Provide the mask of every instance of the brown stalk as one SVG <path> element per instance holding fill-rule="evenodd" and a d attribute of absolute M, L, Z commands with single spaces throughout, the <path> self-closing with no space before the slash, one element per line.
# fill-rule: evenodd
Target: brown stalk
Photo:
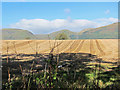
<path fill-rule="evenodd" d="M 49 35 L 48 36 L 50 48 L 51 51 L 51 44 Z"/>
<path fill-rule="evenodd" d="M 28 40 L 28 44 L 33 51 L 35 51 L 35 49 L 33 49 L 29 41 Z"/>
<path fill-rule="evenodd" d="M 35 56 L 36 54 L 35 58 L 36 60 L 38 53 L 38 43 L 36 41 L 35 45 L 36 49 L 35 50 Z"/>
<path fill-rule="evenodd" d="M 58 69 L 59 57 L 59 48 L 57 46 L 57 52 L 58 52 L 57 56 L 57 60 L 56 71 L 56 73 Z M 57 44 L 58 46 L 58 41 Z"/>
<path fill-rule="evenodd" d="M 51 83 L 52 83 L 52 75 L 51 75 L 52 66 L 51 65 L 52 64 L 52 60 L 53 60 L 53 51 L 54 51 L 55 46 L 53 46 L 53 48 L 51 46 L 50 38 L 48 34 L 48 38 L 49 38 L 50 49 L 51 50 L 49 54 L 50 64 L 49 64 L 49 90 L 51 90 L 52 86 L 51 86 Z M 55 44 L 54 45 L 55 45 Z"/>
<path fill-rule="evenodd" d="M 7 65 L 8 63 L 8 57 L 9 59 L 8 54 L 9 50 L 8 43 L 7 41 Z"/>
<path fill-rule="evenodd" d="M 23 81 L 24 85 L 24 89 L 26 87 L 25 82 L 24 75 L 23 74 L 23 70 L 21 64 L 19 62 L 19 66 L 22 74 L 22 78 L 24 82 Z M 15 51 L 17 61 L 18 59 L 18 55 L 17 57 L 18 53 L 17 55 L 16 45 L 14 41 L 13 43 L 14 49 Z"/>
<path fill-rule="evenodd" d="M 9 64 L 8 67 L 8 82 L 9 84 L 11 79 L 10 74 L 10 69 Z M 8 41 L 7 44 L 7 64 L 9 63 L 9 59 L 8 54 L 9 50 Z"/>

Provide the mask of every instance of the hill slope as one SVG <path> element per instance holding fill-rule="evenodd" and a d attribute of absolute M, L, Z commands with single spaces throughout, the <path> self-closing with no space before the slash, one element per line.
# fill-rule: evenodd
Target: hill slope
<path fill-rule="evenodd" d="M 105 26 L 97 28 L 93 28 L 92 30 L 92 28 L 83 30 L 80 32 L 79 31 L 78 38 L 81 39 L 117 39 L 118 37 L 118 23 L 115 23 Z M 71 37 L 70 35 L 71 39 L 75 39 L 76 35 L 71 35 Z"/>
<path fill-rule="evenodd" d="M 65 32 L 64 33 L 71 39 L 117 39 L 118 37 L 118 23 L 115 23 L 105 26 L 97 28 L 91 28 L 85 29 L 79 32 L 74 32 L 67 30 L 63 30 L 51 33 L 51 34 L 41 34 L 43 35 L 39 34 L 35 37 L 38 37 L 38 39 L 49 39 L 48 36 L 49 35 L 50 39 L 54 39 L 55 38 L 57 34 Z"/>
<path fill-rule="evenodd" d="M 76 33 L 69 30 L 64 29 L 64 30 L 57 31 L 49 34 L 38 34 L 36 35 L 37 39 L 45 39 L 43 40 L 47 39 L 45 40 L 51 39 L 55 39 L 56 35 L 58 35 L 60 33 L 64 33 L 69 37 L 72 35 L 76 35 Z M 70 39 L 71 39 L 71 38 L 70 37 Z"/>
<path fill-rule="evenodd" d="M 56 35 L 58 35 L 60 33 L 65 33 L 69 38 L 70 39 L 118 39 L 118 23 L 115 23 L 105 26 L 97 28 L 91 28 L 85 29 L 79 32 L 73 32 L 69 30 L 64 29 L 64 30 L 57 31 L 49 34 L 35 34 L 35 35 L 30 32 L 26 30 L 16 29 L 4 29 L 2 30 L 3 34 L 2 32 L 3 36 L 3 40 L 14 40 L 29 39 L 37 39 L 44 40 L 53 39 L 51 40 L 55 39 Z"/>
<path fill-rule="evenodd" d="M 35 39 L 35 35 L 30 32 L 26 30 L 16 29 L 2 29 L 2 39 L 5 40 L 15 40 L 28 39 Z"/>

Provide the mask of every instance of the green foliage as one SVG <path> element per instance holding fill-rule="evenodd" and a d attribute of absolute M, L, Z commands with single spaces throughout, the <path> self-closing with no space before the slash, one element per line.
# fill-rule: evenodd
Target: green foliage
<path fill-rule="evenodd" d="M 58 40 L 64 40 L 69 39 L 67 35 L 65 33 L 61 33 L 57 35 L 56 35 L 55 39 Z"/>
<path fill-rule="evenodd" d="M 28 40 L 32 38 L 29 37 L 24 38 Z"/>
<path fill-rule="evenodd" d="M 67 62 L 61 62 L 58 64 L 57 65 L 56 59 L 50 57 L 44 61 L 45 65 L 46 68 L 41 71 L 43 72 L 35 73 L 32 72 L 28 75 L 24 76 L 20 76 L 12 78 L 11 77 L 11 82 L 7 83 L 9 82 L 3 84 L 3 89 L 10 89 L 12 90 L 14 88 L 24 88 L 24 86 L 29 90 L 31 89 L 29 88 L 41 88 L 39 89 L 46 88 L 71 88 L 75 89 L 77 88 L 89 90 L 93 90 L 105 89 L 109 90 L 111 87 L 115 90 L 120 87 L 119 85 L 120 77 L 120 66 L 115 67 L 111 68 L 113 70 L 109 71 L 105 71 L 100 69 L 108 69 L 104 66 L 103 66 L 99 63 L 100 64 L 91 65 L 87 65 L 87 63 L 90 63 L 88 59 L 88 62 L 82 62 L 86 60 L 80 61 L 83 59 L 75 59 L 75 56 L 74 59 L 76 60 L 71 60 Z M 62 65 L 65 64 L 67 65 L 60 68 L 58 68 L 58 65 Z M 33 67 L 31 67 L 31 70 L 33 70 Z M 97 60 L 99 61 L 98 58 Z M 63 55 L 62 57 L 64 57 Z"/>

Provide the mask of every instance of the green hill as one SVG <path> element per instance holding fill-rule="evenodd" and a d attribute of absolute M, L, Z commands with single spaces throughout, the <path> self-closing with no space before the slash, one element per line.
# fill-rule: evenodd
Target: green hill
<path fill-rule="evenodd" d="M 59 30 L 61 31 L 54 32 L 50 34 L 49 34 L 51 39 L 55 39 L 56 36 L 60 33 L 65 33 L 69 38 L 71 35 L 75 35 L 76 33 L 69 30 L 63 29 L 65 30 Z"/>
<path fill-rule="evenodd" d="M 42 40 L 55 39 L 56 36 L 61 33 L 65 33 L 69 38 L 70 39 L 117 39 L 118 37 L 118 23 L 115 23 L 105 26 L 97 28 L 91 28 L 85 29 L 79 32 L 73 32 L 69 30 L 64 29 L 64 30 L 57 31 L 49 34 L 32 34 L 30 31 L 18 29 L 2 29 L 3 40 L 14 40 L 29 39 L 38 39 Z"/>
<path fill-rule="evenodd" d="M 29 39 L 35 39 L 36 38 L 35 35 L 34 35 L 30 32 L 26 30 L 16 29 L 9 29 L 5 28 L 7 29 L 2 29 L 2 39 L 5 40 L 16 40 Z"/>
<path fill-rule="evenodd" d="M 65 33 L 69 38 L 71 35 L 76 35 L 76 33 L 65 29 L 63 30 L 58 31 L 48 34 L 38 34 L 36 35 L 37 39 L 55 39 L 56 36 L 61 33 Z"/>
<path fill-rule="evenodd" d="M 48 40 L 49 39 L 48 36 L 50 34 L 36 34 L 35 37 L 36 35 L 36 39 L 44 40 Z"/>
<path fill-rule="evenodd" d="M 73 32 L 69 30 L 62 30 L 48 34 L 41 34 L 43 35 L 39 34 L 35 36 L 39 39 L 49 39 L 48 36 L 49 34 L 50 39 L 55 39 L 56 35 L 60 33 L 64 33 L 71 39 L 117 39 L 118 37 L 118 23 L 115 23 L 105 26 L 97 28 L 91 28 L 85 29 L 79 32 Z"/>
<path fill-rule="evenodd" d="M 82 31 L 78 33 L 77 37 L 80 39 L 117 39 L 118 37 L 118 23 L 115 23 L 105 26 L 97 28 L 93 28 L 82 30 Z M 72 40 L 73 39 L 76 39 L 76 34 L 75 36 L 74 34 L 70 36 Z"/>

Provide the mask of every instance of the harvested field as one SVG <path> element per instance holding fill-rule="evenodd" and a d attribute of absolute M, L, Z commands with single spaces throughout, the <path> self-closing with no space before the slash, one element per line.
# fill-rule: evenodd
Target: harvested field
<path fill-rule="evenodd" d="M 2 43 L 2 55 L 6 55 L 7 54 L 7 50 L 8 50 L 8 54 L 35 54 L 37 52 L 39 54 L 46 54 L 50 53 L 51 49 L 54 48 L 54 49 L 53 53 L 55 54 L 66 53 L 89 53 L 105 60 L 117 60 L 118 58 L 118 39 L 87 39 L 85 40 L 3 40 Z"/>
<path fill-rule="evenodd" d="M 87 85 L 92 86 L 93 87 L 89 87 L 85 86 L 88 88 L 92 88 L 95 87 L 90 84 L 92 83 L 96 85 L 100 83 L 99 87 L 102 88 L 110 88 L 111 85 L 115 82 L 116 87 L 114 88 L 120 88 L 116 85 L 120 84 L 116 82 L 119 80 L 119 71 L 118 50 L 118 39 L 88 39 L 82 40 L 84 39 L 80 40 L 3 40 L 0 44 L 1 45 L 2 43 L 2 48 L 0 51 L 2 51 L 2 70 L 3 88 L 7 87 L 6 85 L 7 81 L 9 84 L 9 77 L 11 81 L 13 79 L 15 83 L 19 83 L 18 82 L 22 83 L 22 86 L 20 83 L 17 87 L 21 88 L 20 87 L 27 84 L 28 79 L 31 79 L 31 83 L 34 83 L 34 78 L 33 81 L 30 77 L 30 76 L 37 79 L 39 78 L 42 80 L 43 75 L 47 75 L 46 77 L 50 76 L 50 70 L 54 75 L 57 70 L 57 78 L 61 78 L 63 79 L 61 83 L 66 82 L 64 86 L 68 85 L 71 88 L 74 84 L 73 85 L 74 81 L 79 89 L 82 85 L 79 83 L 83 83 Z M 32 87 L 39 87 L 35 84 L 30 86 Z M 109 81 L 111 78 L 115 80 L 117 80 L 116 81 Z M 47 79 L 49 83 L 50 78 L 47 78 Z M 81 81 L 81 77 L 84 80 L 86 81 Z M 24 77 L 26 81 L 22 80 Z M 107 78 L 109 80 L 103 81 Z M 54 82 L 56 83 L 57 80 L 55 79 Z M 85 78 L 89 79 L 88 80 L 87 82 Z M 16 84 L 15 85 L 13 84 L 14 87 L 16 87 Z M 51 78 L 51 80 L 54 79 L 54 78 Z M 68 81 L 67 77 L 69 77 Z M 71 81 L 73 82 L 71 85 Z"/>

